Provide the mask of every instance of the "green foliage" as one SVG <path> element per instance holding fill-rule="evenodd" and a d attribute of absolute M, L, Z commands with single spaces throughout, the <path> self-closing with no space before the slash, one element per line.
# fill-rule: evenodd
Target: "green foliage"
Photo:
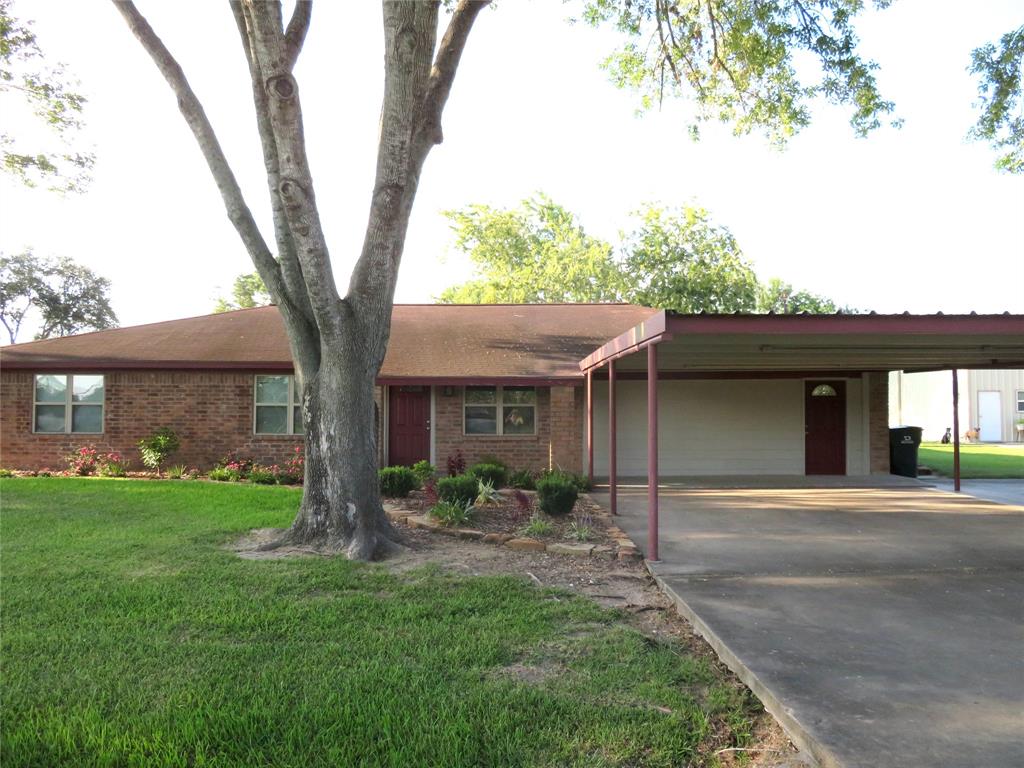
<path fill-rule="evenodd" d="M 36 339 L 68 335 L 85 331 L 116 327 L 118 322 L 109 300 L 110 281 L 67 258 L 50 258 L 38 257 L 30 250 L 10 256 L 0 253 L 0 321 L 7 330 L 11 343 L 15 343 L 21 325 L 28 312 L 33 309 L 38 313 L 41 327 Z"/>
<path fill-rule="evenodd" d="M 213 481 L 222 482 L 238 482 L 241 478 L 240 473 L 236 470 L 230 469 L 226 467 L 215 467 L 209 471 L 208 478 Z"/>
<path fill-rule="evenodd" d="M 762 313 L 789 314 L 805 313 L 814 314 L 833 314 L 839 311 L 846 313 L 854 313 L 858 311 L 847 307 L 840 307 L 828 298 L 805 291 L 795 291 L 793 286 L 777 278 L 772 278 L 769 282 L 761 285 L 758 292 L 757 311 Z"/>
<path fill-rule="evenodd" d="M 554 532 L 554 526 L 552 522 L 536 512 L 531 518 L 529 523 L 521 530 L 522 534 L 532 537 L 542 537 L 550 535 Z"/>
<path fill-rule="evenodd" d="M 119 453 L 115 451 L 98 455 L 97 460 L 97 472 L 100 476 L 107 477 L 126 477 L 129 464 L 129 461 Z"/>
<path fill-rule="evenodd" d="M 232 288 L 232 294 L 230 298 L 219 297 L 214 310 L 216 314 L 240 309 L 264 306 L 271 304 L 272 299 L 262 279 L 256 271 L 251 273 L 243 274 L 236 277 Z"/>
<path fill-rule="evenodd" d="M 470 304 L 616 301 L 620 299 L 619 275 L 610 245 L 585 233 L 575 216 L 539 192 L 513 209 L 502 210 L 483 205 L 472 205 L 460 210 L 445 212 L 455 236 L 455 248 L 468 255 L 476 270 L 476 275 L 467 283 L 445 290 L 440 297 L 441 302 Z"/>
<path fill-rule="evenodd" d="M 29 22 L 22 22 L 11 15 L 10 0 L 0 0 L 0 110 L 5 114 L 8 125 L 12 115 L 27 107 L 29 115 L 50 130 L 46 137 L 37 132 L 33 139 L 41 143 L 31 147 L 23 146 L 5 131 L 0 131 L 0 167 L 31 188 L 45 181 L 51 190 L 61 192 L 81 192 L 90 181 L 89 172 L 94 162 L 94 154 L 77 152 L 71 147 L 70 136 L 82 127 L 81 114 L 87 98 L 75 90 L 77 83 L 66 74 L 63 65 L 42 66 L 44 56 Z"/>
<path fill-rule="evenodd" d="M 496 490 L 493 483 L 478 477 L 478 488 L 475 503 L 480 506 L 500 501 L 502 497 L 500 491 Z"/>
<path fill-rule="evenodd" d="M 537 484 L 537 490 L 540 509 L 549 515 L 558 516 L 569 514 L 572 510 L 578 498 L 578 490 L 573 478 L 562 474 L 552 473 L 539 480 Z"/>
<path fill-rule="evenodd" d="M 583 515 L 572 521 L 568 528 L 567 534 L 569 538 L 579 542 L 585 542 L 590 540 L 593 535 L 593 526 L 591 518 L 587 515 Z"/>
<path fill-rule="evenodd" d="M 10 478 L 15 477 L 14 473 L 12 470 L 4 468 L 0 468 L 0 478 Z"/>
<path fill-rule="evenodd" d="M 587 476 L 579 474 L 567 472 L 560 469 L 550 469 L 541 473 L 538 481 L 553 477 L 566 480 L 573 484 L 576 488 L 578 492 L 586 492 L 591 490 L 591 484 Z"/>
<path fill-rule="evenodd" d="M 536 481 L 534 473 L 529 470 L 523 469 L 511 472 L 509 476 L 508 485 L 513 488 L 527 490 L 534 490 Z"/>
<path fill-rule="evenodd" d="M 275 485 L 278 481 L 276 472 L 272 468 L 263 466 L 258 464 L 253 466 L 248 475 L 248 480 L 254 484 L 265 485 Z"/>
<path fill-rule="evenodd" d="M 979 77 L 978 87 L 980 116 L 969 134 L 970 138 L 988 142 L 1001 153 L 995 163 L 995 168 L 1014 174 L 1024 173 L 1024 100 L 1022 96 L 1022 78 L 1024 67 L 1024 26 L 1002 35 L 997 46 L 991 42 L 974 50 L 969 72 Z"/>
<path fill-rule="evenodd" d="M 624 271 L 628 276 L 627 295 L 631 303 L 688 313 L 700 312 L 725 313 L 755 311 L 757 298 L 757 278 L 728 229 L 713 224 L 706 209 L 687 206 L 680 209 L 670 209 L 649 205 L 634 214 L 639 220 L 638 226 L 623 239 Z"/>
<path fill-rule="evenodd" d="M 390 498 L 406 498 L 410 492 L 418 488 L 420 484 L 415 473 L 411 468 L 403 466 L 382 467 L 379 471 L 380 492 L 384 496 Z"/>
<path fill-rule="evenodd" d="M 167 479 L 175 479 L 179 480 L 185 477 L 187 470 L 186 465 L 182 464 L 174 465 L 168 468 L 167 473 Z"/>
<path fill-rule="evenodd" d="M 508 472 L 505 466 L 499 464 L 489 463 L 478 463 L 469 468 L 468 473 L 479 479 L 488 483 L 495 488 L 500 488 L 507 484 Z"/>
<path fill-rule="evenodd" d="M 142 459 L 143 464 L 159 473 L 163 464 L 180 446 L 180 440 L 174 431 L 167 427 L 161 427 L 152 435 L 139 441 L 138 445 Z"/>
<path fill-rule="evenodd" d="M 859 57 L 854 22 L 864 3 L 826 0 L 761 0 L 755 3 L 731 0 L 679 3 L 668 0 L 588 0 L 583 18 L 593 26 L 612 25 L 627 39 L 618 50 L 603 63 L 615 85 L 639 93 L 642 111 L 657 105 L 667 96 L 692 98 L 697 110 L 689 129 L 696 138 L 701 122 L 716 121 L 732 125 L 737 136 L 759 130 L 780 146 L 810 122 L 809 102 L 817 98 L 852 108 L 851 125 L 858 136 L 865 136 L 894 111 L 894 104 L 881 98 L 875 78 L 876 63 Z M 884 7 L 890 0 L 876 0 L 875 6 Z"/>
<path fill-rule="evenodd" d="M 436 467 L 426 460 L 421 460 L 412 465 L 412 470 L 415 475 L 420 486 L 423 486 L 436 476 L 437 472 Z"/>
<path fill-rule="evenodd" d="M 473 502 L 478 495 L 479 481 L 474 475 L 462 474 L 451 477 L 441 478 L 437 481 L 437 492 L 440 500 L 464 505 Z"/>
<path fill-rule="evenodd" d="M 454 501 L 440 501 L 431 508 L 430 515 L 446 526 L 460 526 L 471 522 L 475 513 L 475 509 L 471 501 L 461 503 Z"/>

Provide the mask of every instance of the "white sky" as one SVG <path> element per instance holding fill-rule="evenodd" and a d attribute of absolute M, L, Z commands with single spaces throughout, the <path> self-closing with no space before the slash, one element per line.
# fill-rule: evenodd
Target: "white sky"
<path fill-rule="evenodd" d="M 578 214 L 588 231 L 615 242 L 631 211 L 646 201 L 701 204 L 734 232 L 762 280 L 773 275 L 846 304 L 888 312 L 1024 312 L 1024 180 L 992 171 L 993 150 L 963 139 L 973 120 L 974 83 L 965 71 L 971 49 L 1021 24 L 1020 0 L 978 0 L 966 14 L 963 4 L 944 0 L 901 0 L 887 11 L 866 13 L 859 26 L 865 54 L 880 62 L 879 83 L 906 122 L 902 130 L 883 128 L 866 139 L 854 139 L 845 110 L 817 108 L 814 123 L 779 154 L 762 137 L 733 138 L 728 128 L 709 127 L 698 145 L 685 137 L 685 104 L 635 117 L 635 97 L 611 87 L 597 65 L 615 42 L 615 35 L 565 23 L 571 8 L 553 0 L 505 0 L 481 15 L 471 36 L 444 119 L 445 141 L 427 161 L 408 236 L 397 292 L 399 302 L 425 302 L 468 275 L 464 261 L 449 251 L 450 233 L 440 211 L 476 202 L 508 207 L 539 189 Z M 68 255 L 113 280 L 112 303 L 123 325 L 208 313 L 238 273 L 253 269 L 223 210 L 219 195 L 168 88 L 110 3 L 99 0 L 15 0 L 14 13 L 35 19 L 39 42 L 51 60 L 65 61 L 88 95 L 86 141 L 96 145 L 95 179 L 87 194 L 64 197 L 0 180 L 0 249 L 9 253 L 31 244 L 39 254 Z M 379 3 L 320 1 L 297 71 L 317 192 L 339 282 L 344 286 L 361 242 L 371 188 L 382 79 L 382 34 Z M 274 242 L 244 59 L 226 3 L 140 1 L 139 6 L 179 60 L 206 108 L 269 242 Z"/>

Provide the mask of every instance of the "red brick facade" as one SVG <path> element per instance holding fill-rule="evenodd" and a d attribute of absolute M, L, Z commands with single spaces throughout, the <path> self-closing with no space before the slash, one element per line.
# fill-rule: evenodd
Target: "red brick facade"
<path fill-rule="evenodd" d="M 870 469 L 870 474 L 889 474 L 890 470 L 888 408 L 888 373 L 866 373 L 866 384 L 868 388 L 869 426 L 868 432 Z"/>
<path fill-rule="evenodd" d="M 537 387 L 536 430 L 535 435 L 463 435 L 463 387 L 435 387 L 435 409 L 434 440 L 436 461 L 440 470 L 444 471 L 448 457 L 461 450 L 468 466 L 477 462 L 484 456 L 496 456 L 514 469 L 530 469 L 536 471 L 551 468 L 561 468 L 567 471 L 581 472 L 582 387 Z"/>

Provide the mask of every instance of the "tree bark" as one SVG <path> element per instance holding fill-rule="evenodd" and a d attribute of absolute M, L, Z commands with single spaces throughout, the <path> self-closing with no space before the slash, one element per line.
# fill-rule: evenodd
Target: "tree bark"
<path fill-rule="evenodd" d="M 286 29 L 277 0 L 233 0 L 232 6 L 249 69 L 270 195 L 278 254 L 274 256 L 261 236 L 211 126 L 179 65 L 130 0 L 113 1 L 166 79 L 220 189 L 228 213 L 283 317 L 302 397 L 305 436 L 305 486 L 300 510 L 290 529 L 268 548 L 289 544 L 311 545 L 325 551 L 344 552 L 353 559 L 374 559 L 395 548 L 395 533 L 383 512 L 379 494 L 374 386 L 387 347 L 395 287 L 411 210 L 422 167 L 430 148 L 442 140 L 441 118 L 468 35 L 479 12 L 491 0 L 459 0 L 435 57 L 439 0 L 383 0 L 385 35 L 385 90 L 374 192 L 363 248 L 344 298 L 338 295 L 306 154 L 298 84 L 292 73 L 311 19 L 311 1 L 299 0 Z"/>

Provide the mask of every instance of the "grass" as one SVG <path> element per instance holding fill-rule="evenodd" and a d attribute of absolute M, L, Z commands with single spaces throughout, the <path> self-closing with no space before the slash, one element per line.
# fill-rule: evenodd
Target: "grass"
<path fill-rule="evenodd" d="M 257 561 L 241 559 L 222 547 L 250 528 L 287 525 L 299 501 L 295 489 L 195 482 L 24 478 L 0 480 L 2 503 L 2 750 L 4 766 L 521 766 L 714 765 L 709 748 L 746 744 L 758 704 L 723 677 L 710 662 L 671 642 L 654 642 L 625 624 L 621 616 L 566 594 L 534 588 L 522 578 L 454 576 L 432 566 L 397 575 L 385 567 L 317 557 Z"/>
<path fill-rule="evenodd" d="M 1024 443 L 1018 446 L 975 444 L 961 444 L 961 477 L 965 479 L 1024 479 Z M 953 448 L 951 444 L 943 445 L 939 443 L 923 443 L 919 449 L 919 463 L 944 476 L 953 476 Z"/>

